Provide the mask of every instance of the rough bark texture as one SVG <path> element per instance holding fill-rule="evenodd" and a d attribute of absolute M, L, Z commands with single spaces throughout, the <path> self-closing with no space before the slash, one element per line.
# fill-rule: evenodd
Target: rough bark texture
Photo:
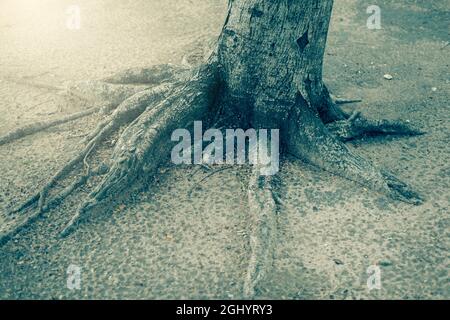
<path fill-rule="evenodd" d="M 322 64 L 333 0 L 289 1 L 273 1 L 255 0 L 249 1 L 235 0 L 230 3 L 230 9 L 228 18 L 219 41 L 218 52 L 225 92 L 240 115 L 248 115 L 247 121 L 252 127 L 279 128 L 285 124 L 291 110 L 301 95 L 316 111 L 324 108 L 323 104 L 327 102 L 323 97 L 325 89 L 322 82 Z"/>

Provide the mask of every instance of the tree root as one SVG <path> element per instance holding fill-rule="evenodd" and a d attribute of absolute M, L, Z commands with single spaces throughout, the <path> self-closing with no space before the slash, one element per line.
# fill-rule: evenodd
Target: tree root
<path fill-rule="evenodd" d="M 119 84 L 113 84 L 100 81 L 95 81 L 91 80 L 89 81 L 79 81 L 66 83 L 63 94 L 67 96 L 72 96 L 88 103 L 98 104 L 99 103 L 117 106 L 128 98 L 140 92 L 150 89 L 153 85 L 141 85 Z"/>
<path fill-rule="evenodd" d="M 190 69 L 185 67 L 168 64 L 163 64 L 161 65 L 156 65 L 146 68 L 134 68 L 125 70 L 108 77 L 101 80 L 104 82 L 114 84 L 160 84 L 164 82 L 170 82 L 170 83 L 182 81 L 186 81 L 188 78 Z"/>
<path fill-rule="evenodd" d="M 89 166 L 86 161 L 86 159 L 89 153 L 84 157 L 85 166 L 86 170 L 84 174 L 80 175 L 75 181 L 65 188 L 46 204 L 40 209 L 35 211 L 29 215 L 25 218 L 12 229 L 0 234 L 0 246 L 4 244 L 8 241 L 15 235 L 30 225 L 45 213 L 49 211 L 52 208 L 57 206 L 71 194 L 76 190 L 83 186 L 87 182 L 89 178 L 97 176 L 106 174 L 108 169 L 106 165 L 102 164 L 96 170 L 91 170 Z M 29 207 L 32 203 L 30 200 L 39 201 L 39 193 L 37 196 L 33 197 L 26 203 L 22 207 L 22 209 Z"/>
<path fill-rule="evenodd" d="M 330 95 L 330 96 L 332 100 L 336 105 L 340 105 L 349 104 L 359 103 L 363 101 L 362 99 L 350 99 L 337 97 L 331 94 Z"/>
<path fill-rule="evenodd" d="M 107 190 L 111 191 L 122 181 L 127 179 L 131 182 L 137 176 L 139 172 L 147 170 L 151 167 L 155 169 L 166 146 L 158 145 L 157 141 L 161 141 L 162 135 L 170 141 L 170 133 L 176 128 L 181 127 L 188 122 L 199 119 L 208 112 L 216 95 L 211 92 L 212 88 L 216 86 L 216 67 L 206 66 L 191 78 L 192 85 L 186 84 L 181 81 L 175 82 L 164 81 L 161 85 L 142 91 L 142 87 L 138 88 L 119 84 L 104 84 L 96 82 L 96 86 L 89 88 L 88 81 L 76 86 L 76 90 L 72 90 L 76 96 L 88 96 L 86 92 L 94 92 L 98 98 L 104 96 L 108 92 L 115 92 L 105 100 L 113 102 L 126 98 L 107 119 L 99 124 L 92 134 L 86 137 L 84 148 L 52 177 L 46 185 L 37 193 L 24 202 L 21 206 L 9 212 L 10 215 L 23 212 L 37 205 L 37 210 L 10 231 L 0 236 L 0 240 L 4 243 L 8 239 L 51 208 L 61 202 L 71 193 L 87 182 L 89 178 L 98 175 L 106 175 L 101 184 L 90 194 L 89 199 L 80 208 L 60 235 L 67 235 L 77 223 L 92 206 L 105 196 Z M 129 125 L 128 129 L 123 132 L 113 152 L 111 170 L 103 166 L 91 173 L 87 158 L 102 142 L 125 125 Z M 85 174 L 81 175 L 77 180 L 57 194 L 53 199 L 47 200 L 50 192 L 58 182 L 67 177 L 82 161 L 88 169 Z M 170 70 L 180 70 L 174 67 L 163 74 L 157 75 L 157 79 L 183 79 L 184 76 L 177 77 L 172 74 Z M 155 161 L 149 164 L 142 160 L 145 154 Z M 128 74 L 127 81 L 136 80 L 132 75 Z M 146 81 L 151 77 L 151 73 L 145 73 Z M 110 88 L 121 88 L 114 91 Z M 142 143 L 135 143 L 138 139 Z M 122 191 L 122 186 L 117 189 Z M 185 73 L 186 69 L 181 68 Z"/>
<path fill-rule="evenodd" d="M 327 129 L 342 141 L 345 142 L 368 135 L 386 134 L 393 135 L 407 135 L 411 136 L 424 134 L 424 132 L 415 128 L 409 123 L 397 120 L 396 121 L 386 120 L 370 120 L 363 117 L 359 112 L 356 112 L 346 120 L 337 121 L 327 124 Z"/>
<path fill-rule="evenodd" d="M 154 172 L 162 160 L 168 156 L 171 150 L 166 145 L 170 140 L 171 134 L 175 129 L 183 127 L 189 123 L 202 118 L 207 114 L 216 97 L 217 80 L 216 75 L 216 65 L 205 65 L 190 79 L 189 83 L 174 91 L 164 100 L 154 108 L 148 109 L 137 118 L 121 135 L 114 149 L 112 157 L 112 165 L 108 173 L 94 190 L 90 194 L 87 199 L 80 207 L 60 235 L 64 237 L 70 234 L 80 222 L 86 218 L 86 213 L 100 204 L 105 198 L 119 194 L 141 175 Z"/>
<path fill-rule="evenodd" d="M 157 104 L 169 94 L 173 87 L 173 84 L 163 84 L 138 93 L 127 99 L 108 117 L 97 125 L 93 132 L 92 132 L 85 137 L 84 142 L 86 143 L 100 136 L 105 136 L 116 130 L 121 126 L 132 122 L 144 112 L 150 105 Z"/>
<path fill-rule="evenodd" d="M 18 85 L 26 86 L 30 87 L 52 91 L 62 91 L 66 89 L 62 86 L 59 86 L 33 81 L 24 78 L 18 79 L 16 79 L 9 77 L 2 79 L 9 82 L 14 83 Z"/>
<path fill-rule="evenodd" d="M 86 117 L 98 112 L 106 107 L 108 109 L 109 105 L 105 106 L 101 106 L 93 107 L 83 111 L 69 115 L 61 117 L 57 119 L 37 122 L 21 127 L 6 134 L 0 137 L 0 146 L 7 144 L 20 139 L 26 136 L 34 134 L 47 129 L 53 127 L 76 120 Z"/>
<path fill-rule="evenodd" d="M 247 195 L 248 197 L 249 213 L 251 221 L 250 246 L 250 256 L 243 287 L 243 294 L 246 299 L 250 299 L 254 298 L 257 286 L 270 272 L 273 260 L 274 249 L 276 242 L 276 210 L 277 206 L 274 197 L 271 183 L 274 177 L 264 176 L 260 176 L 260 170 L 255 166 L 252 171 L 250 176 Z"/>
<path fill-rule="evenodd" d="M 101 104 L 95 103 L 98 105 L 76 113 L 50 120 L 36 122 L 16 129 L 0 137 L 0 146 L 20 139 L 26 136 L 34 134 L 56 126 L 80 119 L 101 111 L 102 112 L 107 113 L 114 109 L 123 101 L 129 97 L 143 91 L 143 88 L 120 85 L 114 85 L 96 82 L 81 82 L 67 88 L 66 90 L 68 95 L 75 96 L 85 101 L 101 101 Z"/>
<path fill-rule="evenodd" d="M 57 182 L 65 178 L 81 161 L 85 161 L 86 157 L 108 137 L 122 126 L 131 122 L 136 118 L 152 103 L 157 103 L 165 97 L 172 88 L 168 85 L 163 85 L 141 92 L 126 100 L 109 116 L 107 120 L 96 128 L 95 135 L 90 136 L 85 147 L 73 158 L 51 178 L 49 182 L 36 194 L 31 197 L 16 209 L 9 213 L 13 214 L 21 212 L 38 202 L 38 212 L 43 211 L 47 207 L 45 203 L 49 192 Z"/>
<path fill-rule="evenodd" d="M 102 121 L 92 133 L 86 137 L 84 148 L 58 172 L 51 179 L 40 191 L 11 213 L 21 212 L 36 204 L 38 209 L 27 217 L 12 230 L 0 236 L 0 244 L 2 244 L 86 183 L 92 176 L 102 176 L 100 181 L 92 190 L 60 233 L 60 237 L 67 237 L 105 200 L 119 195 L 141 177 L 151 176 L 162 161 L 168 157 L 171 149 L 167 145 L 175 128 L 184 128 L 192 122 L 213 114 L 218 104 L 216 99 L 221 97 L 217 63 L 211 61 L 201 67 L 186 80 L 186 71 L 172 66 L 159 66 L 144 70 L 128 70 L 113 77 L 107 78 L 96 92 L 106 92 L 116 85 L 122 89 L 114 94 L 106 94 L 112 103 L 127 97 L 106 120 Z M 405 132 L 419 134 L 410 127 L 397 122 L 365 120 L 358 114 L 349 116 L 333 102 L 325 88 L 327 102 L 321 110 L 313 110 L 305 100 L 292 109 L 284 132 L 287 151 L 330 172 L 389 195 L 391 198 L 416 205 L 422 203 L 423 199 L 407 185 L 385 170 L 378 169 L 368 161 L 350 151 L 342 141 L 372 132 L 389 133 Z M 247 193 L 251 223 L 250 230 L 250 255 L 243 286 L 243 293 L 246 298 L 254 298 L 259 284 L 270 273 L 276 241 L 276 230 L 277 208 L 282 202 L 274 192 L 275 177 L 260 176 L 259 166 L 254 166 L 250 175 Z M 126 129 L 120 134 L 111 156 L 109 169 L 103 165 L 91 172 L 88 157 L 105 139 L 125 125 Z M 72 183 L 49 200 L 49 193 L 59 181 L 65 178 L 83 161 L 85 172 Z M 135 93 L 137 89 L 129 84 L 152 84 L 163 81 L 159 86 Z M 103 99 L 104 93 L 97 97 Z"/>
<path fill-rule="evenodd" d="M 198 188 L 200 187 L 198 186 L 209 178 L 221 172 L 228 170 L 232 168 L 231 166 L 224 166 L 220 168 L 218 168 L 214 170 L 206 165 L 202 164 L 202 168 L 206 168 L 208 171 L 212 171 L 205 176 L 197 182 L 194 183 L 196 184 L 192 187 L 190 189 L 188 192 L 188 197 L 190 198 L 192 197 L 192 193 Z"/>
<path fill-rule="evenodd" d="M 97 105 L 86 110 L 65 116 L 56 119 L 36 122 L 16 129 L 0 137 L 0 146 L 53 127 L 86 117 L 98 112 L 108 113 L 127 99 L 139 93 L 150 89 L 150 87 L 156 84 L 167 83 L 167 85 L 179 83 L 189 75 L 189 69 L 172 65 L 157 65 L 152 67 L 143 69 L 132 69 L 123 71 L 116 74 L 101 81 L 85 81 L 72 83 L 68 83 L 63 87 L 45 85 L 38 83 L 28 81 L 10 80 L 20 84 L 30 85 L 42 89 L 50 89 L 64 92 L 65 95 L 75 97 L 88 103 L 92 103 Z M 91 139 L 101 130 L 97 128 L 95 133 L 91 134 L 86 140 Z M 101 125 L 105 126 L 106 120 Z"/>
<path fill-rule="evenodd" d="M 323 123 L 325 124 L 347 119 L 350 115 L 343 110 L 338 104 L 352 103 L 356 103 L 358 101 L 349 100 L 341 101 L 332 95 L 330 93 L 325 85 L 322 86 L 321 94 L 316 98 L 317 110 L 320 117 Z M 342 103 L 336 103 L 340 101 Z"/>
<path fill-rule="evenodd" d="M 325 170 L 387 195 L 394 199 L 408 203 L 418 205 L 423 202 L 423 198 L 406 184 L 402 182 L 387 171 L 378 169 L 371 163 L 365 159 L 351 152 L 343 143 L 330 133 L 321 120 L 308 106 L 303 105 L 293 108 L 289 121 L 288 136 L 290 137 L 288 143 L 288 151 L 295 156 L 303 159 Z M 349 120 L 354 122 L 353 116 Z"/>
<path fill-rule="evenodd" d="M 323 93 L 319 100 L 323 101 L 322 108 L 319 108 L 319 115 L 322 121 L 330 132 L 343 142 L 346 142 L 366 136 L 375 135 L 399 135 L 412 136 L 425 134 L 426 133 L 416 128 L 408 122 L 397 120 L 372 120 L 364 118 L 361 113 L 356 111 L 351 114 L 347 114 L 339 105 L 359 102 L 362 100 L 356 99 L 339 99 L 330 94 L 325 86 L 323 86 Z"/>

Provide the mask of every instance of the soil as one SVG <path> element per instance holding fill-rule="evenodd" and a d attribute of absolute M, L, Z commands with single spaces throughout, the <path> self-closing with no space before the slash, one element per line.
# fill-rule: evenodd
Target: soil
<path fill-rule="evenodd" d="M 382 13 L 382 30 L 368 30 L 366 8 L 373 2 L 361 0 L 336 0 L 325 60 L 325 81 L 334 95 L 344 98 L 362 98 L 363 102 L 344 107 L 349 111 L 360 110 L 366 117 L 410 120 L 428 133 L 418 137 L 370 137 L 349 144 L 352 149 L 411 184 L 427 198 L 421 207 L 396 202 L 292 158 L 284 158 L 281 169 L 283 210 L 278 213 L 277 245 L 273 257 L 272 273 L 258 286 L 256 298 L 299 299 L 450 299 L 448 267 L 449 235 L 449 139 L 448 104 L 449 98 L 448 31 L 449 1 L 377 1 Z M 103 299 L 107 298 L 144 299 L 242 299 L 242 289 L 249 253 L 247 200 L 242 177 L 248 168 L 237 167 L 219 172 L 198 184 L 209 173 L 197 166 L 169 166 L 161 168 L 151 189 L 130 191 L 110 212 L 93 217 L 68 238 L 61 241 L 57 236 L 87 193 L 89 185 L 0 247 L 0 299 Z M 4 0 L 0 4 L 0 136 L 18 126 L 83 110 L 89 106 L 52 90 L 29 86 L 30 82 L 59 86 L 70 81 L 98 79 L 123 69 L 163 63 L 180 63 L 185 55 L 203 51 L 204 43 L 218 36 L 226 14 L 226 0 L 172 0 L 135 1 L 109 0 L 76 0 L 81 9 L 81 29 L 66 29 L 66 8 L 75 1 L 47 0 L 38 1 Z M 0 147 L 0 231 L 10 228 L 22 218 L 6 216 L 8 209 L 24 200 L 47 181 L 51 175 L 79 150 L 82 137 L 93 129 L 102 116 L 97 115 L 48 130 Z M 67 269 L 71 264 L 81 267 L 81 290 L 68 290 Z M 381 290 L 369 290 L 367 269 L 375 264 L 381 268 Z M 384 79 L 385 73 L 393 76 L 392 80 Z"/>

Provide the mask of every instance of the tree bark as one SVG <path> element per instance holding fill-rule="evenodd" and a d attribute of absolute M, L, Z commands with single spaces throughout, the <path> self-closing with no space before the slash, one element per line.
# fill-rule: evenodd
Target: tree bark
<path fill-rule="evenodd" d="M 333 2 L 331 0 L 285 1 L 251 0 L 234 0 L 229 3 L 229 13 L 218 46 L 219 60 L 225 95 L 230 101 L 229 105 L 233 112 L 246 117 L 246 122 L 252 127 L 284 128 L 292 108 L 299 106 L 298 101 L 303 100 L 317 113 L 327 108 L 328 96 L 322 81 L 323 59 Z"/>

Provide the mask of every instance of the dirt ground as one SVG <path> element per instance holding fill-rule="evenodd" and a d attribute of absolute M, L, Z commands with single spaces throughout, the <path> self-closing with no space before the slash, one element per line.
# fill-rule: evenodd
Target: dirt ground
<path fill-rule="evenodd" d="M 347 98 L 363 98 L 363 103 L 348 106 L 347 110 L 360 110 L 369 117 L 409 120 L 428 132 L 424 137 L 369 138 L 349 144 L 352 149 L 409 182 L 426 197 L 426 203 L 417 207 L 394 201 L 294 159 L 284 159 L 281 170 L 284 208 L 278 214 L 277 244 L 273 258 L 272 272 L 257 288 L 257 298 L 294 299 L 449 299 L 449 132 L 449 1 L 405 0 L 399 1 L 377 0 L 382 16 L 382 30 L 368 30 L 366 8 L 374 2 L 365 0 L 336 0 L 325 63 L 325 80 L 335 95 Z M 207 173 L 195 167 L 162 167 L 154 187 L 130 193 L 113 211 L 94 217 L 67 239 L 61 240 L 56 237 L 89 190 L 89 185 L 0 248 L 0 299 L 86 299 L 90 298 L 163 299 L 242 298 L 242 286 L 249 254 L 247 203 L 241 177 L 245 169 L 238 167 L 218 173 L 199 184 Z M 202 48 L 202 42 L 219 35 L 226 12 L 226 0 L 134 0 L 41 0 L 2 0 L 0 4 L 0 136 L 19 125 L 71 113 L 88 107 L 55 91 L 29 86 L 30 81 L 60 86 L 68 81 L 97 79 L 123 69 L 168 62 L 179 63 L 185 54 Z M 69 123 L 0 147 L 0 230 L 6 230 L 23 217 L 7 217 L 6 212 L 38 188 L 80 148 L 81 136 L 94 128 L 101 115 Z M 81 9 L 81 30 L 66 29 L 66 7 L 77 3 Z M 81 289 L 67 289 L 67 269 L 71 264 L 81 267 Z M 381 289 L 369 290 L 367 269 L 374 264 L 381 268 Z M 393 80 L 384 79 L 383 74 L 392 74 Z"/>

